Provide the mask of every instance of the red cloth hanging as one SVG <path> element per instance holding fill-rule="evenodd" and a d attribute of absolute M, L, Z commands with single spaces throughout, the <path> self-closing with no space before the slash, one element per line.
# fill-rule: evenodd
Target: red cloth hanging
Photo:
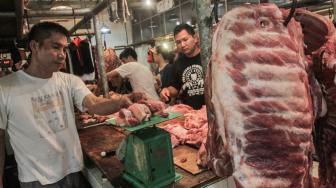
<path fill-rule="evenodd" d="M 81 41 L 80 37 L 75 37 L 72 41 L 78 48 L 76 53 L 81 66 L 84 66 L 84 62 L 81 55 L 80 56 L 81 52 L 79 47 L 82 40 Z"/>

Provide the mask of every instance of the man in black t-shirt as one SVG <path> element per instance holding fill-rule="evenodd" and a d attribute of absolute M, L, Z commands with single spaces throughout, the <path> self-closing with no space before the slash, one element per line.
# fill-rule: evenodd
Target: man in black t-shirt
<path fill-rule="evenodd" d="M 160 98 L 164 101 L 168 101 L 170 97 L 175 97 L 179 96 L 183 104 L 187 104 L 195 109 L 199 109 L 205 104 L 204 97 L 204 82 L 202 64 L 201 65 L 200 49 L 198 45 L 198 38 L 195 33 L 194 29 L 188 24 L 182 24 L 175 27 L 174 32 L 174 36 L 177 48 L 180 53 L 178 58 L 174 64 L 173 70 L 173 74 L 170 78 L 175 78 L 170 82 L 169 87 L 163 88 L 160 94 Z"/>

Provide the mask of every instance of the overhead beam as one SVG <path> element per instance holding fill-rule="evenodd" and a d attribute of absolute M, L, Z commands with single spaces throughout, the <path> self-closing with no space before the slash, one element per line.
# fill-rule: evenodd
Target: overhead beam
<path fill-rule="evenodd" d="M 86 2 L 80 1 L 67 1 L 67 4 L 73 8 L 75 9 L 86 8 L 95 7 L 93 6 L 97 5 L 97 1 L 84 1 Z M 43 10 L 49 10 L 51 8 L 52 2 L 53 1 L 39 1 L 41 2 L 35 1 L 29 1 L 29 3 L 27 7 L 29 9 L 35 7 L 39 7 Z"/>
<path fill-rule="evenodd" d="M 14 12 L 0 12 L 0 18 L 15 18 L 16 17 L 16 13 Z"/>
<path fill-rule="evenodd" d="M 85 17 L 81 20 L 68 31 L 71 33 L 72 33 L 76 31 L 78 29 L 83 25 L 87 23 L 90 19 L 92 19 L 94 15 L 96 15 L 106 8 L 108 6 L 111 1 L 109 0 L 103 0 L 103 1 L 99 3 L 96 7 L 93 8 L 91 12 L 84 16 Z"/>
<path fill-rule="evenodd" d="M 49 17 L 47 18 L 54 17 L 58 17 L 56 18 L 65 17 L 79 17 L 84 16 L 87 14 L 91 13 L 91 9 L 89 8 L 85 8 L 81 9 L 76 9 L 70 10 L 72 9 L 66 10 L 39 10 L 35 11 L 31 10 L 27 11 L 27 14 L 28 18 L 37 17 Z"/>

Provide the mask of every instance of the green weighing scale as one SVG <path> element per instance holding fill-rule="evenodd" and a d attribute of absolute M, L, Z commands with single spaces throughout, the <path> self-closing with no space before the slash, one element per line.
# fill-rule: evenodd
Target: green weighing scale
<path fill-rule="evenodd" d="M 124 170 L 122 177 L 134 186 L 140 188 L 160 188 L 180 179 L 181 175 L 175 173 L 170 135 L 168 132 L 162 129 L 155 127 L 156 124 L 181 116 L 183 114 L 170 112 L 168 117 L 164 118 L 159 116 L 154 116 L 148 121 L 136 126 L 127 126 L 121 127 L 130 132 L 130 133 L 126 138 L 126 145 L 125 156 L 123 160 Z M 116 125 L 114 118 L 107 120 L 109 124 Z"/>

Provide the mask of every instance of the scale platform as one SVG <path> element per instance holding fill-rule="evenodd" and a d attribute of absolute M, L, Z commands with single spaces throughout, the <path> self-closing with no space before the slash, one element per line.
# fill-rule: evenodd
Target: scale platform
<path fill-rule="evenodd" d="M 130 132 L 134 132 L 142 129 L 148 127 L 161 123 L 165 121 L 177 118 L 183 115 L 184 114 L 173 112 L 169 112 L 168 115 L 169 113 L 168 117 L 163 117 L 156 115 L 152 117 L 151 117 L 149 121 L 146 121 L 138 125 L 134 126 L 118 126 Z M 116 125 L 116 122 L 114 118 L 109 118 L 111 119 L 106 120 L 106 122 L 112 125 Z"/>
<path fill-rule="evenodd" d="M 124 160 L 123 159 L 124 169 L 123 178 L 133 185 L 134 187 L 143 188 L 158 188 L 166 186 L 181 178 L 181 175 L 175 173 L 172 148 L 170 134 L 166 131 L 160 128 L 153 126 L 162 122 L 182 116 L 182 114 L 178 113 L 170 112 L 168 117 L 164 118 L 159 116 L 153 116 L 150 120 L 136 126 L 122 126 L 122 128 L 130 132 L 130 133 L 126 138 L 126 150 Z M 110 119 L 106 121 L 112 125 L 116 124 L 114 119 Z"/>

